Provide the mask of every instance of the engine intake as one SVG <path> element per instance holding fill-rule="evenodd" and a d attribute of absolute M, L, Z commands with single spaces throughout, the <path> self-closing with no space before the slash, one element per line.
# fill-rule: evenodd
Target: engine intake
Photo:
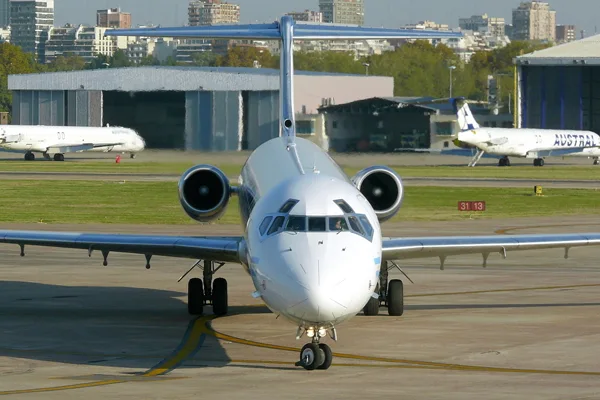
<path fill-rule="evenodd" d="M 209 165 L 198 165 L 191 168 L 184 173 L 179 181 L 178 188 L 180 202 L 184 210 L 190 217 L 199 222 L 208 222 L 220 218 L 226 209 L 231 195 L 234 191 L 230 184 L 226 175 L 219 168 Z"/>
<path fill-rule="evenodd" d="M 364 169 L 355 175 L 352 179 L 353 183 L 369 202 L 375 211 L 380 222 L 387 221 L 396 215 L 402 204 L 404 192 L 401 178 L 396 172 L 389 168 L 384 166 L 375 166 Z"/>

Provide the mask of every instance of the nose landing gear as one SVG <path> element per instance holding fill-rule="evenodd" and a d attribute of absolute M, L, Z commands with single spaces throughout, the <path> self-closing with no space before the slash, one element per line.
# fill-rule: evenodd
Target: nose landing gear
<path fill-rule="evenodd" d="M 327 370 L 332 365 L 333 355 L 331 348 L 326 344 L 320 342 L 321 338 L 327 335 L 327 330 L 323 328 L 316 330 L 313 328 L 307 328 L 305 331 L 309 337 L 312 337 L 312 342 L 303 346 L 300 352 L 300 360 L 294 365 L 300 366 L 307 370 L 313 370 L 317 369 L 322 370 Z M 331 328 L 331 337 L 335 340 L 337 340 L 337 336 L 335 328 Z M 302 332 L 303 328 L 299 326 L 296 338 L 299 339 L 303 334 Z"/>

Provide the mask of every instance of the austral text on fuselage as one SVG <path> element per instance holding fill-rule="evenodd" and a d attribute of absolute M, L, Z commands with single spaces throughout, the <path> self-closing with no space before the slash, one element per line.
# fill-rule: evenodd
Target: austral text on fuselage
<path fill-rule="evenodd" d="M 597 146 L 596 141 L 596 136 L 589 134 L 555 134 L 555 139 L 554 146 L 562 146 L 585 147 L 590 147 Z"/>

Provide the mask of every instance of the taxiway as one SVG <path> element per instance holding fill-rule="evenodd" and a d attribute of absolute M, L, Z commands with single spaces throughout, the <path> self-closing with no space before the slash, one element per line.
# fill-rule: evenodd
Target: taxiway
<path fill-rule="evenodd" d="M 192 261 L 155 257 L 151 270 L 144 270 L 144 256 L 110 254 L 108 267 L 103 267 L 100 253 L 88 258 L 86 251 L 26 247 L 26 258 L 19 257 L 18 246 L 0 245 L 0 275 L 0 395 L 28 398 L 164 398 L 214 397 L 255 399 L 274 398 L 314 399 L 323 397 L 354 399 L 377 397 L 488 399 L 594 398 L 600 392 L 599 339 L 600 248 L 571 249 L 569 261 L 559 249 L 508 254 L 507 260 L 492 255 L 485 270 L 478 256 L 449 257 L 445 271 L 439 271 L 436 258 L 400 263 L 416 284 L 405 283 L 407 309 L 402 317 L 388 317 L 384 308 L 377 317 L 360 316 L 339 327 L 339 342 L 330 344 L 338 355 L 331 370 L 309 372 L 293 366 L 304 340 L 295 341 L 295 328 L 275 316 L 249 295 L 254 291 L 249 277 L 236 265 L 228 265 L 221 270 L 229 282 L 231 315 L 221 318 L 189 318 L 185 305 L 186 282 L 176 282 Z M 384 223 L 384 234 L 391 236 L 491 234 L 600 231 L 600 222 L 595 215 L 578 217 L 516 220 L 475 220 L 447 223 Z M 3 224 L 1 228 L 212 235 L 241 233 L 239 227 L 212 225 L 207 226 L 29 225 Z"/>

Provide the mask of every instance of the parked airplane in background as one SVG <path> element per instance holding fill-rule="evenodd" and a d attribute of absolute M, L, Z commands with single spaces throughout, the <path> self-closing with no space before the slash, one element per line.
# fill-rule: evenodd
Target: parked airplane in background
<path fill-rule="evenodd" d="M 288 320 L 297 327 L 296 339 L 306 334 L 310 341 L 301 350 L 298 364 L 308 370 L 329 368 L 333 359 L 330 347 L 321 342 L 327 335 L 337 341 L 337 327 L 363 310 L 366 315 L 377 315 L 381 306 L 387 306 L 389 315 L 400 316 L 404 313 L 403 280 L 388 280 L 389 269 L 397 266 L 393 260 L 439 256 L 442 270 L 447 256 L 462 254 L 482 254 L 484 267 L 490 254 L 499 253 L 506 257 L 506 251 L 600 245 L 600 234 L 577 234 L 394 238 L 382 237 L 380 223 L 391 219 L 401 208 L 404 190 L 401 178 L 392 170 L 384 166 L 366 168 L 350 179 L 325 151 L 310 141 L 297 137 L 293 99 L 293 40 L 337 39 L 432 38 L 458 36 L 453 32 L 397 30 L 295 23 L 291 17 L 283 16 L 280 22 L 270 24 L 114 30 L 106 31 L 108 35 L 160 37 L 280 40 L 280 136 L 264 143 L 251 154 L 244 166 L 237 186 L 232 187 L 226 175 L 214 166 L 196 165 L 182 175 L 178 187 L 181 206 L 190 217 L 201 222 L 211 221 L 223 214 L 232 195 L 238 195 L 243 236 L 213 237 L 103 234 L 0 230 L 0 242 L 20 245 L 22 256 L 26 245 L 85 249 L 91 254 L 95 250 L 102 252 L 105 266 L 110 251 L 143 254 L 148 268 L 153 255 L 199 259 L 188 272 L 199 266 L 203 266 L 203 279 L 191 278 L 188 284 L 188 311 L 192 314 L 201 314 L 205 305 L 211 304 L 213 313 L 220 316 L 228 313 L 228 292 L 226 279 L 212 277 L 224 263 L 240 263 L 250 275 L 255 289 L 251 296 L 261 299 L 275 314 Z"/>
<path fill-rule="evenodd" d="M 133 159 L 135 154 L 145 150 L 145 143 L 141 136 L 130 128 L 116 127 L 44 126 L 40 125 L 2 125 L 0 129 L 0 147 L 8 150 L 25 152 L 25 160 L 30 161 L 35 159 L 34 152 L 42 153 L 46 159 L 50 159 L 52 153 L 54 161 L 64 161 L 64 153 L 89 151 L 96 152 L 116 152 L 129 153 Z"/>
<path fill-rule="evenodd" d="M 534 158 L 533 166 L 544 166 L 544 157 L 554 156 L 565 157 L 571 157 L 575 156 L 593 158 L 593 164 L 598 166 L 600 155 L 600 136 L 590 131 L 568 130 L 532 129 L 500 128 L 480 127 L 474 118 L 466 101 L 462 99 L 452 99 L 461 131 L 453 142 L 459 147 L 466 148 L 475 147 L 479 150 L 468 166 L 475 166 L 484 153 L 501 156 L 498 166 L 510 166 L 509 156 Z"/>

